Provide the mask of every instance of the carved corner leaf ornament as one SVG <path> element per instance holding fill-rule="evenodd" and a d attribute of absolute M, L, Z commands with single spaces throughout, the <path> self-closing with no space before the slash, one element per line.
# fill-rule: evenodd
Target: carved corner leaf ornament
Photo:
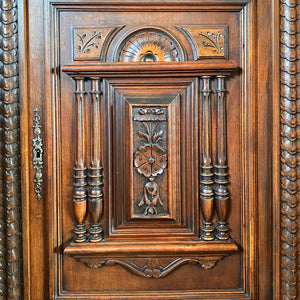
<path fill-rule="evenodd" d="M 184 34 L 193 46 L 195 54 L 195 59 L 198 60 L 204 58 L 227 58 L 228 31 L 228 26 L 203 26 L 189 25 L 187 26 L 178 26 L 179 30 L 184 33 Z"/>
<path fill-rule="evenodd" d="M 81 34 L 77 33 L 77 35 L 81 43 L 81 44 L 77 46 L 77 49 L 81 54 L 90 53 L 92 48 L 99 49 L 100 44 L 102 37 L 102 33 L 103 32 L 99 31 L 98 32 L 94 30 L 91 37 L 88 38 L 86 33 Z"/>
<path fill-rule="evenodd" d="M 103 60 L 102 53 L 103 55 L 103 50 L 108 39 L 116 32 L 121 29 L 121 25 L 116 27 L 97 27 L 93 28 L 87 27 L 88 28 L 82 27 L 73 29 L 73 48 L 74 60 Z"/>

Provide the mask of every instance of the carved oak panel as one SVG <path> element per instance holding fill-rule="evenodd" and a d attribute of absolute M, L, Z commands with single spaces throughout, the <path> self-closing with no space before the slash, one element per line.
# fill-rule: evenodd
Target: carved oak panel
<path fill-rule="evenodd" d="M 92 11 L 90 17 L 97 18 L 107 27 L 123 26 L 105 44 L 101 62 L 98 58 L 88 58 L 87 54 L 75 62 L 71 56 L 64 56 L 61 61 L 63 82 L 61 107 L 64 112 L 61 127 L 73 129 L 62 133 L 62 149 L 72 149 L 62 162 L 63 179 L 61 209 L 63 252 L 61 259 L 61 268 L 64 277 L 63 286 L 67 293 L 73 289 L 83 295 L 82 289 L 94 288 L 97 295 L 102 295 L 104 290 L 119 290 L 117 285 L 110 286 L 110 276 L 120 276 L 120 284 L 128 291 L 168 289 L 175 283 L 179 289 L 213 286 L 221 269 L 225 268 L 233 274 L 231 283 L 225 283 L 224 287 L 240 287 L 241 253 L 235 241 L 241 242 L 241 205 L 240 194 L 242 183 L 240 147 L 233 147 L 232 141 L 239 139 L 239 132 L 240 87 L 239 77 L 229 76 L 238 65 L 240 54 L 233 44 L 239 37 L 239 30 L 226 36 L 231 60 L 224 56 L 198 61 L 198 50 L 190 38 L 178 29 L 178 24 L 187 24 L 188 19 L 197 28 L 211 23 L 210 15 L 195 9 L 192 13 L 188 10 L 177 12 L 165 10 L 144 14 L 142 19 L 134 19 L 135 11 L 104 11 Z M 77 217 L 85 214 L 76 201 L 70 199 L 72 185 L 77 186 L 78 182 L 66 176 L 73 173 L 71 165 L 78 153 L 72 146 L 81 135 L 80 126 L 69 115 L 71 111 L 75 115 L 78 108 L 76 81 L 84 81 L 83 120 L 85 150 L 81 152 L 86 168 L 86 184 L 80 187 L 86 190 L 86 214 L 84 221 Z M 203 179 L 205 166 L 202 162 L 207 139 L 211 141 L 211 149 L 209 153 L 212 178 L 209 182 L 213 195 L 216 189 L 214 178 L 214 165 L 222 168 L 222 172 L 217 169 L 220 198 L 220 205 L 216 209 L 214 196 L 200 204 L 200 188 L 207 189 Z M 73 11 L 71 20 L 65 12 L 61 15 L 61 34 L 60 39 L 74 44 L 69 29 L 80 28 L 93 28 L 93 22 L 84 14 Z M 229 209 L 230 202 L 223 192 L 224 174 L 222 165 L 217 165 L 217 156 L 223 146 L 229 145 L 228 157 L 229 171 L 234 177 L 229 188 L 234 205 Z M 217 147 L 217 92 L 225 108 L 220 109 L 228 117 L 229 137 Z M 96 172 L 91 166 L 99 158 L 103 170 L 97 176 L 102 184 L 102 196 L 97 203 L 103 210 L 97 210 L 90 195 Z M 102 82 L 97 90 L 100 94 L 100 130 L 97 134 L 93 124 L 95 96 L 93 85 L 96 79 Z M 216 29 L 225 26 L 238 26 L 238 13 L 231 12 L 227 14 L 217 13 L 220 17 Z M 81 279 L 77 285 L 68 275 L 76 265 L 76 276 Z M 220 74 L 225 81 L 224 88 L 217 88 L 217 78 Z M 97 157 L 92 153 L 98 139 L 101 147 Z M 101 280 L 101 285 L 92 286 L 92 275 Z M 228 102 L 223 101 L 226 88 L 229 93 Z M 203 88 L 204 82 L 209 82 L 209 88 Z M 212 127 L 206 127 L 206 120 L 211 123 Z M 71 104 L 69 96 L 75 91 Z M 207 132 L 207 138 L 203 138 L 202 132 Z M 199 281 L 191 280 L 195 275 Z M 222 282 L 226 281 L 223 273 Z M 81 234 L 86 238 L 83 242 Z M 207 274 L 209 268 L 212 275 Z"/>
<path fill-rule="evenodd" d="M 46 146 L 52 151 L 47 150 L 45 170 L 50 176 L 46 183 L 47 205 L 46 214 L 51 228 L 50 260 L 56 262 L 51 271 L 50 287 L 57 287 L 55 297 L 64 299 L 73 298 L 127 297 L 131 299 L 173 297 L 204 298 L 208 289 L 212 289 L 210 297 L 221 298 L 224 291 L 228 298 L 249 298 L 253 293 L 253 270 L 249 264 L 255 257 L 256 242 L 251 238 L 256 229 L 256 158 L 253 152 L 258 131 L 255 122 L 256 102 L 252 91 L 257 89 L 249 83 L 248 61 L 252 62 L 250 54 L 254 53 L 247 43 L 254 38 L 246 31 L 253 6 L 235 1 L 227 4 L 216 1 L 215 5 L 192 2 L 145 3 L 98 1 L 55 1 L 45 3 L 46 35 L 54 39 L 45 45 L 46 68 L 45 113 L 47 128 Z M 199 59 L 194 43 L 178 28 L 179 24 L 215 30 L 209 33 L 216 35 L 220 27 L 228 26 L 227 51 L 225 38 L 222 58 L 207 53 Z M 81 59 L 72 52 L 84 46 L 80 40 L 74 41 L 74 29 L 114 28 L 123 25 L 102 46 L 91 41 L 91 49 L 99 51 L 90 56 L 84 49 Z M 131 51 L 140 43 L 139 53 L 130 61 L 118 61 L 122 50 Z M 177 47 L 165 50 L 158 39 L 170 36 L 166 44 L 177 43 Z M 166 57 L 177 57 L 178 50 L 181 61 L 167 61 Z M 198 45 L 210 50 L 208 42 L 201 40 Z M 88 34 L 80 32 L 81 39 L 87 41 Z M 202 269 L 200 265 L 213 266 L 211 270 Z M 237 66 L 242 70 L 230 75 Z M 162 57 L 164 61 L 156 61 L 156 57 Z M 232 239 L 241 245 L 240 250 Z M 85 265 L 99 268 L 92 270 Z"/>

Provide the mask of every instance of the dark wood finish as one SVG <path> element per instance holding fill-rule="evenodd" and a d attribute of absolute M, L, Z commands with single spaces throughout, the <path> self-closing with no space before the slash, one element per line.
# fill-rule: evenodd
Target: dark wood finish
<path fill-rule="evenodd" d="M 297 43 L 297 33 L 299 36 L 299 13 L 297 17 L 297 11 L 300 7 L 298 1 L 281 1 L 280 8 L 280 60 L 281 78 L 280 82 L 281 128 L 281 227 L 281 242 L 280 253 L 281 251 L 280 294 L 282 299 L 296 299 L 300 297 L 300 287 L 299 280 L 300 276 L 299 259 L 299 226 L 300 222 L 299 209 L 299 194 L 300 190 L 299 177 L 299 151 L 297 145 L 299 138 L 299 132 L 297 135 L 297 130 L 299 130 L 299 122 L 297 122 L 297 114 L 299 117 L 299 108 L 296 103 L 299 99 L 299 91 L 300 81 L 298 72 L 300 55 L 299 46 L 299 40 Z"/>
<path fill-rule="evenodd" d="M 203 221 L 202 232 L 201 238 L 206 241 L 210 241 L 214 239 L 213 230 L 214 232 L 214 227 L 212 224 L 212 218 L 214 201 L 213 178 L 212 147 L 212 122 L 211 99 L 211 76 L 202 76 L 202 86 L 201 90 L 202 98 L 201 96 L 202 104 L 202 126 L 200 131 L 201 137 L 202 148 L 200 150 L 202 154 L 200 172 L 200 200 L 201 208 L 203 216 Z"/>
<path fill-rule="evenodd" d="M 85 125 L 86 122 L 85 117 L 85 113 L 84 104 L 86 91 L 84 85 L 84 79 L 80 77 L 75 79 L 76 85 L 76 89 L 74 92 L 76 100 L 76 107 L 75 120 L 76 134 L 75 153 L 74 176 L 74 180 L 73 201 L 74 213 L 76 222 L 76 226 L 74 230 L 75 235 L 73 240 L 76 242 L 84 242 L 86 239 L 86 229 L 84 223 L 86 215 L 87 209 L 87 169 L 85 159 L 86 148 Z"/>
<path fill-rule="evenodd" d="M 24 243 L 25 298 L 34 299 L 88 299 L 106 298 L 127 299 L 153 298 L 176 299 L 188 298 L 257 299 L 292 299 L 298 297 L 297 234 L 298 218 L 292 217 L 298 204 L 293 200 L 297 194 L 297 181 L 294 146 L 298 139 L 294 138 L 296 109 L 293 104 L 296 100 L 298 83 L 294 73 L 298 58 L 296 48 L 296 2 L 281 2 L 281 6 L 270 1 L 214 1 L 181 3 L 145 1 L 141 3 L 82 2 L 53 1 L 42 5 L 40 1 L 30 0 L 26 5 L 20 1 L 20 62 L 22 97 L 22 182 Z M 115 186 L 110 185 L 118 176 L 112 176 L 115 165 L 110 163 L 110 154 L 118 139 L 110 128 L 110 118 L 117 112 L 122 112 L 121 119 L 113 123 L 121 127 L 128 107 L 118 107 L 114 112 L 106 101 L 115 92 L 114 105 L 134 95 L 133 86 L 139 82 L 138 94 L 144 89 L 154 92 L 166 77 L 170 78 L 161 90 L 166 94 L 175 91 L 188 100 L 199 88 L 197 81 L 198 66 L 190 62 L 181 63 L 176 74 L 176 65 L 154 67 L 149 72 L 145 66 L 135 66 L 131 77 L 127 77 L 129 70 L 124 64 L 122 72 L 116 70 L 113 64 L 89 65 L 81 58 L 73 67 L 73 78 L 80 72 L 86 77 L 103 77 L 103 97 L 101 101 L 100 151 L 97 155 L 104 164 L 103 175 L 103 214 L 94 208 L 84 223 L 90 229 L 100 221 L 107 241 L 66 244 L 71 238 L 75 219 L 72 210 L 72 165 L 75 155 L 76 126 L 72 126 L 76 103 L 72 101 L 73 80 L 59 71 L 60 66 L 72 64 L 72 27 L 92 28 L 94 18 L 106 22 L 112 19 L 113 26 L 105 28 L 106 35 L 102 52 L 95 51 L 87 60 L 96 60 L 98 54 L 103 61 L 115 58 L 112 45 L 114 37 L 122 39 L 122 24 L 134 19 L 135 25 L 150 25 L 152 12 L 162 22 L 172 23 L 197 25 L 198 20 L 205 25 L 215 21 L 220 25 L 228 25 L 228 61 L 203 59 L 200 63 L 222 66 L 211 73 L 205 71 L 201 76 L 213 76 L 222 69 L 240 67 L 240 71 L 229 77 L 225 71 L 221 76 L 226 76 L 227 162 L 230 174 L 230 210 L 224 196 L 226 210 L 211 218 L 215 226 L 221 216 L 230 224 L 231 236 L 242 246 L 237 254 L 232 253 L 234 244 L 216 241 L 195 241 L 197 257 L 190 257 L 191 250 L 186 241 L 191 237 L 163 237 L 161 243 L 154 247 L 143 246 L 143 241 L 124 244 L 106 238 L 111 227 L 108 203 Z M 34 107 L 39 107 L 44 125 L 43 132 L 46 147 L 43 192 L 41 200 L 36 202 L 34 191 L 31 148 L 32 134 L 32 119 Z M 93 175 L 97 173 L 97 188 L 101 180 L 101 173 L 92 170 L 92 156 L 93 117 L 92 98 L 84 101 L 86 115 L 85 130 L 86 138 L 85 161 L 90 168 L 87 191 L 92 192 Z M 189 141 L 183 151 L 192 147 L 201 155 L 198 132 L 203 113 L 201 105 L 193 107 L 187 106 L 179 108 L 193 118 L 195 127 L 188 127 L 180 118 L 180 128 L 186 128 L 184 134 Z M 212 162 L 216 164 L 222 143 L 219 137 L 220 129 L 213 127 L 221 120 L 217 111 L 218 94 L 216 80 L 212 79 L 212 113 Z M 2 276 L 3 296 L 13 300 L 19 296 L 20 279 L 8 273 Z M 191 193 L 199 181 L 199 154 L 186 157 L 187 165 L 196 169 L 180 178 L 188 178 L 190 173 L 195 180 L 187 194 Z M 4 241 L 2 261 L 9 266 L 20 266 L 20 254 L 12 249 L 14 255 L 10 257 Z M 1 10 L 15 21 L 15 3 L 3 1 Z M 136 151 L 140 146 L 134 148 L 125 139 L 118 143 L 125 146 L 131 158 L 126 170 L 134 169 L 132 150 Z M 281 13 L 281 73 L 277 68 L 278 64 L 279 24 L 279 13 Z M 159 258 L 149 254 L 159 251 L 174 251 L 175 256 Z M 163 176 L 169 176 L 169 167 L 176 165 L 168 148 L 168 160 Z M 16 40 L 14 27 L 2 20 L 2 27 Z M 196 57 L 192 47 L 184 42 L 187 60 Z M 3 211 L 0 220 L 10 228 L 14 222 Z M 118 228 L 122 225 L 122 217 L 136 218 L 127 211 L 122 215 L 116 210 L 119 219 Z M 281 75 L 281 129 L 279 117 L 279 75 Z M 17 101 L 15 87 L 6 91 L 6 96 Z M 5 139 L 11 130 L 6 126 L 1 126 L 2 135 Z M 63 249 L 89 266 L 63 255 Z M 17 53 L 4 46 L 6 38 L 0 41 L 5 53 Z M 19 229 L 11 234 L 4 234 L 7 241 L 20 233 Z M 215 264 L 226 250 L 231 255 Z M 200 233 L 193 223 L 186 228 L 194 228 L 197 238 Z M 6 176 L 1 188 L 10 186 Z M 93 292 L 79 292 L 78 285 Z M 196 211 L 194 219 L 201 218 L 199 207 Z M 208 271 L 191 264 L 198 264 L 212 270 Z M 124 130 L 127 134 L 130 123 L 128 119 Z M 90 11 L 87 19 L 82 12 L 86 9 Z M 5 153 L 7 146 L 1 145 L 1 154 Z M 99 296 L 99 286 L 107 291 Z M 172 238 L 176 241 L 176 247 L 170 247 Z M 179 221 L 176 209 L 172 216 Z M 178 109 L 177 105 L 169 107 L 170 111 Z M 160 195 L 166 187 L 160 184 Z M 9 203 L 2 197 L 5 209 Z M 132 251 L 130 257 L 126 257 L 126 250 Z M 2 121 L 12 117 L 4 114 Z M 273 141 L 274 147 L 265 147 Z M 163 131 L 176 135 L 176 131 Z M 187 65 L 193 68 L 184 72 Z M 99 261 L 100 251 L 105 252 Z M 4 66 L 1 73 L 6 78 Z M 185 211 L 192 211 L 188 204 Z M 108 141 L 103 133 L 109 133 Z M 95 272 L 89 268 L 99 267 Z M 168 31 L 174 30 L 167 24 Z M 124 270 L 117 265 L 126 266 Z"/>
<path fill-rule="evenodd" d="M 227 153 L 227 137 L 226 104 L 226 99 L 225 76 L 219 75 L 221 76 L 217 76 L 217 112 L 217 156 L 216 163 L 214 167 L 215 181 L 216 185 L 215 192 L 215 200 L 216 208 L 219 220 L 217 230 L 218 232 L 216 237 L 221 240 L 227 240 L 229 237 L 229 227 L 227 223 L 227 220 L 229 208 L 229 191 L 228 186 L 229 182 L 228 178 Z"/>
<path fill-rule="evenodd" d="M 88 209 L 91 220 L 90 236 L 89 241 L 94 242 L 98 242 L 102 240 L 102 229 L 100 225 L 100 219 L 102 215 L 103 211 L 103 193 L 102 186 L 103 184 L 102 165 L 100 157 L 101 151 L 101 146 L 99 137 L 101 130 L 100 131 L 101 125 L 100 119 L 101 117 L 100 105 L 101 93 L 101 83 L 100 79 L 96 77 L 97 78 L 92 78 L 92 82 L 91 99 L 92 100 L 91 107 L 91 125 L 90 123 L 91 131 L 91 161 L 89 171 L 89 176 Z"/>
<path fill-rule="evenodd" d="M 17 13 L 17 5 L 16 1 L 8 0 L 3 0 L 0 5 L 1 20 L 0 25 L 1 28 L 0 33 L 1 61 L 0 74 L 1 87 L 0 108 L 0 211 L 0 299 L 22 299 L 22 237 L 21 225 L 20 168 L 20 118 L 19 95 L 18 56 Z"/>

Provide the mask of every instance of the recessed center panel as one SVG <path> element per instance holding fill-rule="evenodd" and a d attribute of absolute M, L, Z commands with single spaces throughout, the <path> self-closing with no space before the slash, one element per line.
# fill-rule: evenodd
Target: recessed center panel
<path fill-rule="evenodd" d="M 114 178 L 115 192 L 111 199 L 111 205 L 113 213 L 111 228 L 111 236 L 120 235 L 154 235 L 158 236 L 186 234 L 190 236 L 196 234 L 198 216 L 188 203 L 194 203 L 197 198 L 197 186 L 193 184 L 195 176 L 190 157 L 197 156 L 197 146 L 193 138 L 190 142 L 188 135 L 195 136 L 198 129 L 197 118 L 191 116 L 197 114 L 197 102 L 195 90 L 196 80 L 192 79 L 187 83 L 175 78 L 172 86 L 157 85 L 156 79 L 148 79 L 148 85 L 142 84 L 133 88 L 128 83 L 125 89 L 123 84 L 111 81 L 106 83 L 112 101 L 114 134 L 113 141 L 115 152 L 113 159 L 115 167 Z M 189 147 L 186 152 L 187 143 L 195 143 L 193 147 Z"/>

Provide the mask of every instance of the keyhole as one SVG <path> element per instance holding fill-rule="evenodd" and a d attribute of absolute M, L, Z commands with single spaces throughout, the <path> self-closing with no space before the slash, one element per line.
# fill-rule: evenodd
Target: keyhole
<path fill-rule="evenodd" d="M 40 150 L 36 150 L 36 159 L 39 160 L 41 159 L 41 154 Z"/>

